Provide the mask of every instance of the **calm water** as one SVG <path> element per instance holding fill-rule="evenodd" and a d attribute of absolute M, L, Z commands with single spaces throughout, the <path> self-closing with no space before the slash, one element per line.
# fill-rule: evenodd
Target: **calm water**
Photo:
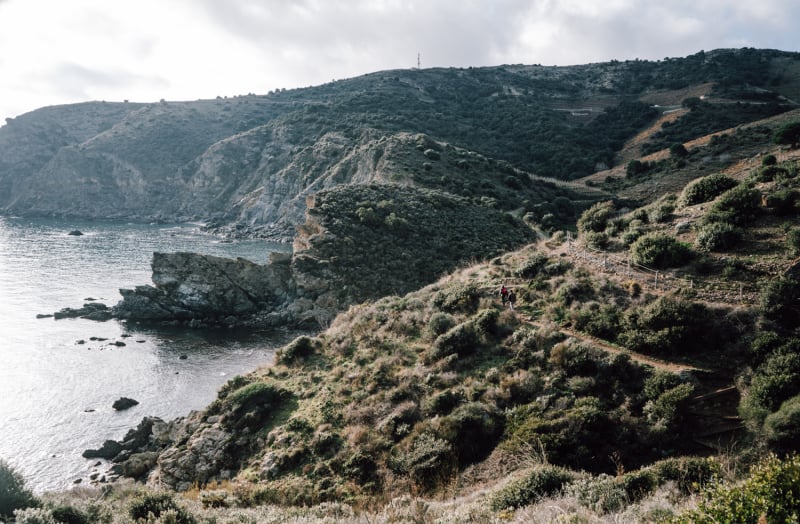
<path fill-rule="evenodd" d="M 173 418 L 206 406 L 215 396 L 217 389 L 232 377 L 273 361 L 274 349 L 292 338 L 292 334 L 280 331 L 264 333 L 172 329 L 129 329 L 118 321 L 99 322 L 77 319 L 37 319 L 35 315 L 83 305 L 85 298 L 94 298 L 111 306 L 119 300 L 118 288 L 151 283 L 150 263 L 152 251 L 191 251 L 230 257 L 242 257 L 264 264 L 270 251 L 288 251 L 290 247 L 257 241 L 222 243 L 190 226 L 155 226 L 73 221 L 69 222 L 0 218 L 0 457 L 14 466 L 36 491 L 66 488 L 81 477 L 85 483 L 96 462 L 81 458 L 83 449 L 99 447 L 106 438 L 118 439 L 145 416 Z M 115 412 L 110 405 L 122 395 L 136 399 L 141 404 L 123 412 Z M 84 236 L 66 235 L 72 229 L 82 230 Z M 109 345 L 118 340 L 125 342 L 124 348 Z M 108 341 L 91 341 L 90 337 L 103 337 Z"/>

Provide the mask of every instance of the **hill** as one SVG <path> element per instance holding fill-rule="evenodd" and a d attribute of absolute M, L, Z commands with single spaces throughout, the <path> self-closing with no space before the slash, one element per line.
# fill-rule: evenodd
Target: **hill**
<path fill-rule="evenodd" d="M 280 261 L 294 306 L 316 315 L 319 329 L 281 348 L 273 365 L 230 380 L 207 409 L 170 422 L 148 418 L 121 440 L 100 448 L 115 464 L 106 474 L 145 481 L 149 488 L 117 482 L 98 503 L 94 494 L 51 495 L 30 517 L 50 518 L 66 508 L 87 522 L 147 519 L 163 521 L 522 522 L 711 522 L 790 521 L 798 515 L 798 409 L 800 394 L 800 227 L 800 154 L 794 143 L 778 144 L 780 131 L 799 122 L 796 54 L 745 49 L 716 51 L 659 62 L 617 62 L 560 68 L 533 66 L 378 73 L 314 88 L 276 93 L 249 102 L 268 101 L 275 118 L 215 142 L 180 168 L 180 177 L 220 229 L 272 236 L 298 226 L 293 256 Z M 497 295 L 501 284 L 513 288 L 518 298 L 513 311 Z M 211 194 L 228 203 L 212 208 Z M 189 212 L 175 199 L 173 213 Z"/>
<path fill-rule="evenodd" d="M 712 85 L 708 94 L 718 100 L 737 101 L 745 108 L 717 124 L 725 128 L 790 109 L 797 89 L 797 54 L 776 51 L 743 49 L 717 51 L 657 62 L 631 61 L 560 67 L 512 65 L 482 68 L 385 71 L 309 88 L 191 102 L 163 102 L 155 104 L 93 103 L 45 108 L 11 119 L 0 130 L 0 207 L 5 213 L 169 221 L 200 220 L 226 226 L 223 230 L 289 240 L 303 219 L 305 195 L 340 184 L 427 178 L 426 188 L 437 181 L 428 176 L 426 163 L 414 158 L 415 141 L 403 137 L 421 135 L 474 156 L 441 167 L 445 189 L 464 196 L 489 194 L 495 183 L 485 188 L 484 170 L 510 169 L 565 181 L 588 175 L 600 168 L 613 166 L 625 142 L 653 122 L 664 107 L 653 107 L 657 102 L 675 102 L 678 93 L 692 93 L 699 85 Z M 536 213 L 543 200 L 532 194 L 521 210 Z M 565 198 L 581 200 L 567 190 Z M 716 113 L 700 120 L 721 119 Z"/>

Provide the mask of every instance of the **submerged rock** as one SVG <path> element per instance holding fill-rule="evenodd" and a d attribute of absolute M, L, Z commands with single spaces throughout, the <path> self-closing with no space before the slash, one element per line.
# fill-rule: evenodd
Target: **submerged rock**
<path fill-rule="evenodd" d="M 98 321 L 106 321 L 112 318 L 112 311 L 107 305 L 97 302 L 85 303 L 82 308 L 64 308 L 56 312 L 52 316 L 57 320 L 67 318 L 81 318 Z"/>

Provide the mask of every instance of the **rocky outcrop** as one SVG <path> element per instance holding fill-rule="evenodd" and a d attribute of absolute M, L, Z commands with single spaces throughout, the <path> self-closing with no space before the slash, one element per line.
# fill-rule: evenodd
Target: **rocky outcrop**
<path fill-rule="evenodd" d="M 268 264 L 261 265 L 242 259 L 234 260 L 190 253 L 154 254 L 152 262 L 153 284 L 120 291 L 124 299 L 111 310 L 116 318 L 133 321 L 182 322 L 196 327 L 206 325 L 255 325 L 260 326 L 291 325 L 326 325 L 336 314 L 352 304 L 390 294 L 403 293 L 426 285 L 464 261 L 485 259 L 534 240 L 534 232 L 520 221 L 507 214 L 446 193 L 396 185 L 372 184 L 334 188 L 308 198 L 305 224 L 298 230 L 292 255 L 273 253 Z"/>
<path fill-rule="evenodd" d="M 154 286 L 138 286 L 134 289 L 120 289 L 123 299 L 111 310 L 116 318 L 140 321 L 185 321 L 193 326 L 208 325 L 232 325 L 245 324 L 259 314 L 280 309 L 293 297 L 293 280 L 289 272 L 288 257 L 274 252 L 268 265 L 260 265 L 244 259 L 229 259 L 208 255 L 189 253 L 154 253 L 152 263 Z"/>
<path fill-rule="evenodd" d="M 97 302 L 89 302 L 84 304 L 81 308 L 64 308 L 56 312 L 52 316 L 57 320 L 67 318 L 81 318 L 98 321 L 105 321 L 112 318 L 112 313 L 110 308 L 105 304 Z"/>

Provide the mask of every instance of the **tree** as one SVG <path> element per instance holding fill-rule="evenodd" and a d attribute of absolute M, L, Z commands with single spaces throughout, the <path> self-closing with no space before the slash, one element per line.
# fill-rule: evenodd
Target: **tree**
<path fill-rule="evenodd" d="M 781 145 L 789 145 L 792 147 L 797 147 L 800 142 L 800 122 L 792 122 L 781 127 L 774 135 L 774 143 Z"/>
<path fill-rule="evenodd" d="M 36 505 L 37 501 L 31 491 L 26 488 L 24 480 L 20 474 L 15 471 L 12 467 L 0 459 L 0 521 L 11 518 L 15 509 L 22 509 Z"/>
<path fill-rule="evenodd" d="M 670 148 L 670 153 L 672 157 L 679 158 L 685 158 L 689 153 L 685 146 L 681 143 L 674 143 Z"/>

